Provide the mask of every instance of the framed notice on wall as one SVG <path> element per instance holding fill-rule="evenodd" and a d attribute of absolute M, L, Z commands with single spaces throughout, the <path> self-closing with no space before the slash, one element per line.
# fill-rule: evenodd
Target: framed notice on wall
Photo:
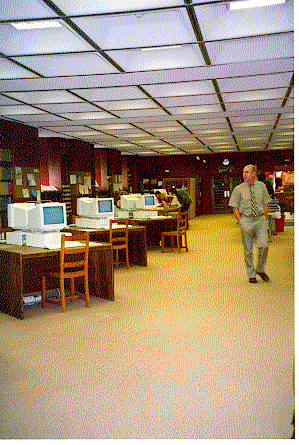
<path fill-rule="evenodd" d="M 39 169 L 32 167 L 24 167 L 16 166 L 12 168 L 13 176 L 13 193 L 15 201 L 20 200 L 41 200 L 41 188 L 40 173 Z"/>
<path fill-rule="evenodd" d="M 82 195 L 82 196 L 91 194 L 92 190 L 91 183 L 92 185 L 92 176 L 90 172 L 71 172 L 70 175 L 70 184 L 71 194 L 74 195 Z"/>

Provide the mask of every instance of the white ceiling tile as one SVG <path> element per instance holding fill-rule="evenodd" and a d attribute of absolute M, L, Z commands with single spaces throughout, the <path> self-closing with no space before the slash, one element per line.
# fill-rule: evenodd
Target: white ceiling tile
<path fill-rule="evenodd" d="M 0 94 L 0 105 L 19 105 L 19 102 L 10 98 L 6 97 L 5 96 Z"/>
<path fill-rule="evenodd" d="M 41 128 L 38 128 L 38 137 L 43 137 L 41 138 L 50 137 L 59 137 L 60 135 L 61 134 L 54 131 Z M 69 137 L 65 135 L 64 137 L 66 138 L 70 138 Z"/>
<path fill-rule="evenodd" d="M 168 110 L 173 114 L 184 114 L 203 113 L 218 112 L 222 111 L 222 109 L 220 105 L 216 104 L 212 105 L 193 106 L 187 107 L 176 107 L 170 108 L 169 106 Z"/>
<path fill-rule="evenodd" d="M 110 110 L 114 110 L 114 111 L 118 110 L 141 109 L 154 108 L 159 107 L 152 100 L 148 99 L 141 99 L 139 100 L 123 100 L 115 101 L 93 102 L 97 105 L 105 109 Z"/>
<path fill-rule="evenodd" d="M 218 85 L 222 93 L 226 92 L 254 90 L 271 88 L 275 88 L 288 87 L 292 77 L 292 73 L 288 72 L 284 73 L 261 75 L 241 77 L 236 77 L 225 79 L 217 79 Z"/>
<path fill-rule="evenodd" d="M 90 120 L 97 119 L 108 118 L 112 116 L 108 113 L 100 111 L 92 111 L 92 112 L 72 113 L 60 113 L 60 116 L 68 119 L 75 120 L 83 120 L 85 119 Z"/>
<path fill-rule="evenodd" d="M 82 54 L 57 54 L 53 55 L 37 56 L 15 57 L 14 60 L 37 72 L 41 75 L 46 77 L 63 76 L 88 75 L 97 74 L 115 73 L 119 71 L 105 60 L 97 53 L 86 53 Z"/>
<path fill-rule="evenodd" d="M 118 110 L 116 114 L 120 117 L 127 118 L 134 117 L 151 116 L 155 116 L 166 115 L 166 114 L 163 110 L 158 108 L 154 109 L 150 109 L 130 110 Z"/>
<path fill-rule="evenodd" d="M 205 81 L 183 82 L 177 83 L 177 82 L 165 84 L 147 85 L 143 85 L 147 92 L 151 94 L 152 96 L 160 98 L 162 97 L 177 96 L 195 95 L 206 94 L 211 94 L 215 93 L 212 82 L 210 81 Z"/>
<path fill-rule="evenodd" d="M 184 0 L 128 0 L 124 1 L 108 0 L 84 0 L 84 2 L 81 0 L 72 0 L 71 2 L 68 0 L 55 0 L 55 4 L 66 14 L 71 15 L 92 14 L 112 12 L 126 11 L 151 8 L 158 8 L 165 7 L 182 5 Z"/>
<path fill-rule="evenodd" d="M 52 126 L 52 125 L 48 127 L 47 125 L 43 125 L 46 130 L 53 131 L 66 131 L 64 132 L 71 131 L 82 131 L 86 130 L 86 127 L 84 126 L 72 125 L 71 126 L 69 121 L 64 120 L 64 124 L 60 123 L 59 122 L 59 126 Z"/>
<path fill-rule="evenodd" d="M 252 101 L 242 102 L 230 103 L 226 103 L 226 106 L 227 112 L 231 112 L 237 110 L 246 110 L 255 109 L 255 110 L 268 108 L 279 107 L 280 107 L 282 103 L 282 99 L 277 99 L 275 100 Z"/>
<path fill-rule="evenodd" d="M 293 108 L 294 104 L 294 97 L 289 97 L 286 103 L 286 106 L 292 106 Z"/>
<path fill-rule="evenodd" d="M 248 115 L 244 113 L 243 113 L 239 115 L 234 115 L 230 116 L 230 121 L 237 124 L 241 126 L 245 126 L 247 125 L 249 126 L 259 124 L 259 123 L 263 125 L 272 122 L 274 126 L 274 124 L 277 116 L 277 114 L 262 114 L 257 116 L 255 115 Z"/>
<path fill-rule="evenodd" d="M 252 8 L 244 10 L 240 10 L 230 11 L 225 3 L 205 6 L 195 6 L 195 10 L 202 33 L 205 40 L 214 40 L 218 39 L 242 37 L 254 34 L 256 35 L 260 34 L 273 33 L 292 30 L 294 29 L 293 16 L 293 2 L 288 2 L 282 5 L 276 5 L 260 8 Z"/>
<path fill-rule="evenodd" d="M 196 119 L 190 120 L 192 119 L 187 119 L 181 120 L 182 123 L 187 126 L 192 125 L 213 125 L 217 126 L 219 124 L 227 125 L 227 120 L 226 122 L 225 118 L 221 118 L 217 117 L 219 118 L 207 119 L 204 118 L 200 119 Z"/>
<path fill-rule="evenodd" d="M 85 129 L 87 130 L 75 131 L 68 132 L 64 131 L 64 134 L 67 134 L 73 136 L 90 136 L 92 135 L 99 136 L 99 133 L 97 131 L 89 130 Z"/>
<path fill-rule="evenodd" d="M 1 50 L 5 55 L 12 56 L 31 54 L 38 54 L 54 52 L 55 53 L 71 51 L 89 51 L 93 49 L 90 45 L 76 35 L 64 26 L 60 28 L 36 29 L 17 30 L 9 24 L 2 24 L 0 26 L 0 32 L 2 35 L 1 46 Z"/>
<path fill-rule="evenodd" d="M 63 118 L 53 115 L 51 115 L 44 113 L 45 114 L 25 115 L 10 115 L 10 117 L 18 121 L 20 121 L 24 123 L 35 126 L 35 124 L 41 125 L 42 127 L 42 123 L 47 122 L 57 121 L 64 120 Z"/>
<path fill-rule="evenodd" d="M 230 102 L 248 101 L 265 100 L 281 98 L 282 100 L 284 97 L 286 92 L 286 88 L 281 88 L 277 89 L 260 90 L 243 92 L 227 93 L 222 93 L 222 97 L 225 101 Z"/>
<path fill-rule="evenodd" d="M 196 105 L 206 105 L 219 103 L 218 99 L 216 94 L 212 95 L 207 95 L 185 96 L 177 97 L 161 98 L 160 97 L 159 102 L 162 106 L 167 107 L 185 106 Z"/>
<path fill-rule="evenodd" d="M 75 112 L 96 111 L 100 111 L 97 107 L 89 103 L 85 102 L 76 102 L 78 103 L 74 103 L 52 104 L 35 104 L 42 109 L 51 113 L 58 113 Z"/>
<path fill-rule="evenodd" d="M 16 20 L 29 19 L 33 19 L 41 17 L 45 18 L 56 17 L 55 13 L 43 3 L 38 0 L 1 0 L 0 15 L 0 20 L 9 20 L 11 21 Z"/>
<path fill-rule="evenodd" d="M 14 105 L 12 106 L 1 106 L 0 109 L 0 114 L 4 116 L 17 115 L 39 114 L 46 113 L 33 107 L 26 105 Z"/>
<path fill-rule="evenodd" d="M 6 94 L 11 97 L 29 104 L 54 103 L 81 102 L 79 101 L 83 101 L 72 94 L 66 91 L 38 91 L 36 92 L 7 92 Z"/>
<path fill-rule="evenodd" d="M 151 51 L 134 50 L 112 51 L 107 51 L 107 54 L 121 66 L 124 70 L 128 72 L 143 71 L 160 70 L 178 68 L 184 68 L 198 66 L 204 66 L 205 63 L 199 48 L 192 46 L 182 47 Z"/>
<path fill-rule="evenodd" d="M 26 78 L 30 78 L 37 77 L 37 75 L 32 73 L 18 65 L 6 59 L 0 57 L 0 79 L 9 79 Z"/>
<path fill-rule="evenodd" d="M 144 14 L 132 14 L 110 15 L 98 17 L 74 18 L 73 21 L 85 32 L 90 36 L 92 40 L 104 50 L 113 49 L 167 45 L 171 45 L 191 42 L 196 40 L 186 11 L 182 9 L 177 10 L 167 10 L 160 12 L 148 12 Z"/>
<path fill-rule="evenodd" d="M 133 86 L 134 87 L 128 87 L 106 88 L 101 88 L 79 89 L 70 90 L 82 97 L 90 101 L 98 101 L 121 100 L 146 98 L 144 94 L 137 88 Z"/>
<path fill-rule="evenodd" d="M 210 43 L 206 43 L 207 50 L 209 54 L 212 64 L 226 64 L 240 62 L 260 60 L 273 59 L 287 57 L 294 57 L 294 44 L 292 35 L 275 35 L 273 36 L 264 36 L 244 39 L 233 41 L 225 41 Z"/>
<path fill-rule="evenodd" d="M 137 126 L 142 127 L 150 130 L 150 132 L 152 128 L 154 130 L 157 128 L 172 127 L 176 127 L 181 128 L 181 124 L 180 126 L 179 123 L 174 121 L 168 121 L 164 120 L 162 121 L 157 121 L 139 122 Z"/>

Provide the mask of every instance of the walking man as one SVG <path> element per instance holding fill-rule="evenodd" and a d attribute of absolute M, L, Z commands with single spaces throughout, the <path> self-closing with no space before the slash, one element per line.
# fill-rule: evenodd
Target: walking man
<path fill-rule="evenodd" d="M 268 203 L 270 199 L 267 189 L 264 183 L 256 180 L 257 170 L 256 166 L 251 164 L 244 167 L 243 172 L 243 176 L 244 182 L 236 187 L 232 193 L 229 202 L 238 221 L 241 229 L 242 240 L 244 248 L 245 263 L 246 269 L 250 283 L 257 283 L 256 274 L 258 274 L 264 281 L 268 282 L 269 278 L 265 271 L 265 265 L 267 256 L 268 248 L 267 217 L 268 209 Z M 258 250 L 258 261 L 256 270 L 253 263 L 253 241 L 255 237 Z"/>

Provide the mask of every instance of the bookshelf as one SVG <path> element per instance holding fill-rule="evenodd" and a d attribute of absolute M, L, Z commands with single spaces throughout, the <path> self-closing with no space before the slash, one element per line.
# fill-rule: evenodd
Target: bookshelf
<path fill-rule="evenodd" d="M 12 202 L 13 193 L 12 176 L 12 169 L 11 154 L 10 150 L 6 149 L 0 149 L 0 227 L 7 227 L 8 223 L 7 222 L 7 209 L 8 205 Z"/>

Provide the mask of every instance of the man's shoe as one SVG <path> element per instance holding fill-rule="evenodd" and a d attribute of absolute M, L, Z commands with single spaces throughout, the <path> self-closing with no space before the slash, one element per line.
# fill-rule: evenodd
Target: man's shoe
<path fill-rule="evenodd" d="M 249 278 L 249 283 L 257 283 L 257 281 L 255 277 L 251 277 L 253 278 Z"/>
<path fill-rule="evenodd" d="M 259 273 L 257 271 L 258 275 L 265 281 L 268 282 L 269 280 L 269 278 L 267 274 L 263 272 Z"/>

